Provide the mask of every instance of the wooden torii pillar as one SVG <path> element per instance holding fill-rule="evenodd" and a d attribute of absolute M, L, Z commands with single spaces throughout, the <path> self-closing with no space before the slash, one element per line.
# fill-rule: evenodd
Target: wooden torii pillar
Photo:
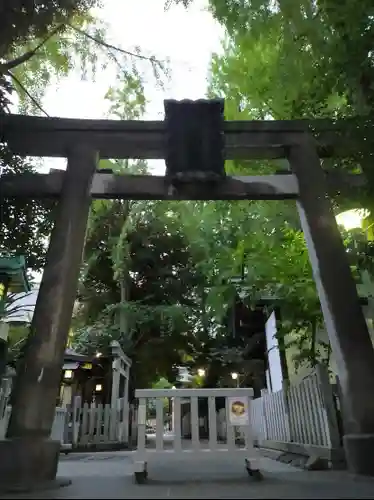
<path fill-rule="evenodd" d="M 345 441 L 348 463 L 353 472 L 374 475 L 374 352 L 350 271 L 345 251 L 327 193 L 334 189 L 343 190 L 366 182 L 360 175 L 347 179 L 322 172 L 318 156 L 346 148 L 349 144 L 334 125 L 325 121 L 312 123 L 318 130 L 318 141 L 313 140 L 309 122 L 223 122 L 223 103 L 206 101 L 182 102 L 166 103 L 166 122 L 133 122 L 56 119 L 15 116 L 0 117 L 0 134 L 16 155 L 69 157 L 67 172 L 44 174 L 5 175 L 0 178 L 0 197 L 60 198 L 59 207 L 37 303 L 25 362 L 18 376 L 16 397 L 6 440 L 0 442 L 0 486 L 16 484 L 30 485 L 55 480 L 60 444 L 49 440 L 54 415 L 59 379 L 75 296 L 90 202 L 90 198 L 160 199 L 211 199 L 296 199 L 306 239 L 327 329 L 336 359 L 349 425 Z M 165 177 L 119 175 L 95 172 L 98 155 L 102 158 L 166 159 L 168 173 Z M 292 171 L 283 175 L 230 177 L 224 174 L 224 158 L 288 158 Z"/>
<path fill-rule="evenodd" d="M 56 476 L 61 442 L 49 439 L 54 418 L 63 361 L 71 320 L 84 244 L 87 220 L 91 202 L 90 191 L 92 179 L 97 166 L 98 155 L 93 148 L 81 144 L 74 147 L 68 154 L 68 162 L 47 255 L 47 262 L 42 278 L 23 361 L 17 376 L 14 391 L 14 402 L 5 440 L 0 441 L 0 489 L 20 485 L 26 488 L 49 481 L 53 486 Z M 2 194 L 0 179 L 0 196 Z"/>
<path fill-rule="evenodd" d="M 336 362 L 343 400 L 345 428 L 344 445 L 349 469 L 355 473 L 374 476 L 374 397 L 369 395 L 374 391 L 374 350 L 362 308 L 359 299 L 356 285 L 351 272 L 346 252 L 328 195 L 325 177 L 321 167 L 315 143 L 308 133 L 298 139 L 298 143 L 290 149 L 288 158 L 290 165 L 298 180 L 299 188 L 299 196 L 297 206 L 323 314 L 326 328 Z"/>

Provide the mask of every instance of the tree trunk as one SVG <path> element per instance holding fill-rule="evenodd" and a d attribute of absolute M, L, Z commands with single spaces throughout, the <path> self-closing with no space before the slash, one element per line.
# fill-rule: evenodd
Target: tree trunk
<path fill-rule="evenodd" d="M 121 277 L 120 282 L 120 298 L 121 306 L 119 314 L 119 321 L 121 337 L 123 337 L 126 335 L 128 328 L 127 314 L 125 308 L 124 310 L 124 305 L 126 304 L 128 297 L 128 287 L 127 280 L 123 277 Z"/>

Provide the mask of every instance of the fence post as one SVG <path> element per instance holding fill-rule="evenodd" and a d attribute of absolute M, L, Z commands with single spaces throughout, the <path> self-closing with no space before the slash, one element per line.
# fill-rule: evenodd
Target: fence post
<path fill-rule="evenodd" d="M 138 420 L 137 411 L 137 407 L 135 403 L 134 402 L 131 406 L 131 412 L 130 410 L 131 418 L 131 425 L 130 432 L 131 446 L 136 446 L 137 440 L 137 424 Z"/>
<path fill-rule="evenodd" d="M 268 430 L 267 421 L 266 408 L 265 401 L 266 397 L 268 394 L 268 390 L 266 389 L 261 389 L 262 408 L 263 426 L 263 435 L 262 440 L 264 441 L 268 440 Z"/>
<path fill-rule="evenodd" d="M 82 412 L 82 400 L 81 396 L 77 396 L 74 398 L 73 405 L 72 428 L 73 429 L 72 436 L 72 442 L 73 446 L 77 446 L 79 441 L 80 433 L 81 422 Z"/>
<path fill-rule="evenodd" d="M 293 438 L 292 434 L 292 430 L 290 414 L 289 401 L 289 380 L 283 380 L 282 383 L 282 391 L 284 406 L 285 413 L 286 427 L 285 425 L 286 431 L 286 441 L 288 442 L 292 442 Z"/>
<path fill-rule="evenodd" d="M 346 414 L 344 404 L 343 395 L 341 390 L 340 381 L 338 376 L 336 376 L 336 404 L 335 404 L 337 415 L 338 425 L 340 436 L 340 445 L 343 446 L 343 437 L 345 433 L 345 429 L 347 428 L 346 423 Z"/>
<path fill-rule="evenodd" d="M 72 436 L 72 432 L 69 425 L 73 415 L 72 406 L 74 405 L 68 404 L 65 408 L 64 428 L 63 433 L 63 443 L 66 444 L 70 444 L 74 445 Z"/>
<path fill-rule="evenodd" d="M 341 444 L 338 423 L 335 408 L 332 389 L 329 378 L 328 370 L 323 364 L 318 364 L 316 367 L 316 371 L 319 389 L 322 402 L 326 417 L 327 432 L 329 441 L 330 448 L 335 449 L 340 448 Z"/>
<path fill-rule="evenodd" d="M 122 428 L 122 441 L 128 444 L 129 440 L 129 416 L 130 412 L 129 407 L 128 394 L 123 397 L 122 408 L 122 420 L 121 424 Z M 126 395 L 126 390 L 125 393 Z"/>
<path fill-rule="evenodd" d="M 7 404 L 7 400 L 8 400 L 6 392 L 7 380 L 8 379 L 2 379 L 2 381 L 0 383 L 0 419 L 2 419 L 5 413 L 5 411 Z"/>

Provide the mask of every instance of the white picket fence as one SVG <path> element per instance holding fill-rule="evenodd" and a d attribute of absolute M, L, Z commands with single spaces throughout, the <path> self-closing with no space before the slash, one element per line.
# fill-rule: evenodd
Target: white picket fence
<path fill-rule="evenodd" d="M 76 406 L 69 412 L 68 424 L 71 431 L 70 438 L 72 442 L 73 446 L 88 446 L 103 443 L 128 443 L 129 417 L 128 408 L 112 408 L 109 404 L 105 405 L 97 404 L 99 405 L 85 403 L 82 407 Z"/>
<path fill-rule="evenodd" d="M 51 432 L 51 439 L 60 441 L 64 445 L 64 433 L 66 417 L 66 409 L 62 408 L 56 408 L 55 416 Z M 6 434 L 7 429 L 11 412 L 11 407 L 7 406 L 4 411 L 2 415 L 0 415 L 0 439 L 4 439 Z"/>
<path fill-rule="evenodd" d="M 126 445 L 129 440 L 128 429 L 129 415 L 125 408 L 113 408 L 109 405 L 93 405 L 84 404 L 82 407 L 76 406 L 72 409 L 57 407 L 51 433 L 51 439 L 59 440 L 64 448 L 69 447 L 76 448 L 89 447 L 104 443 L 111 444 L 116 443 Z M 11 412 L 11 406 L 6 406 L 0 416 L 0 439 L 5 438 Z"/>
<path fill-rule="evenodd" d="M 252 426 L 254 437 L 259 445 L 266 447 L 306 454 L 314 454 L 330 460 L 335 456 L 340 458 L 342 453 L 341 442 L 333 396 L 333 391 L 329 381 L 327 370 L 324 366 L 317 366 L 313 372 L 297 384 L 291 385 L 276 393 L 267 393 L 263 391 L 263 396 L 252 401 L 251 412 Z"/>
<path fill-rule="evenodd" d="M 196 460 L 196 456 L 209 460 L 213 459 L 230 461 L 239 454 L 243 457 L 243 465 L 247 463 L 247 470 L 259 471 L 259 451 L 254 449 L 249 415 L 253 396 L 253 388 L 204 388 L 199 389 L 139 389 L 135 391 L 135 397 L 139 400 L 138 413 L 138 431 L 137 448 L 133 455 L 135 476 L 137 481 L 143 481 L 147 476 L 147 463 L 153 460 L 161 461 L 180 460 Z M 217 399 L 223 400 L 225 404 L 225 430 L 226 438 L 224 443 L 219 442 L 219 433 L 217 415 Z M 147 435 L 147 410 L 151 401 L 155 401 L 156 417 L 156 428 L 154 434 Z M 165 432 L 165 399 L 172 400 L 173 416 L 173 432 Z M 189 420 L 185 419 L 185 425 L 189 427 L 191 439 L 183 439 L 182 419 L 182 404 L 189 402 Z M 237 421 L 233 409 L 239 402 L 243 405 L 243 418 Z M 208 412 L 204 417 L 199 409 L 199 400 L 205 400 Z M 238 447 L 236 443 L 236 432 L 240 427 L 243 437 L 243 444 Z M 201 427 L 207 427 L 207 433 L 205 437 L 201 437 L 200 432 Z"/>
<path fill-rule="evenodd" d="M 341 438 L 338 425 L 332 390 L 326 368 L 318 365 L 314 372 L 297 384 L 291 385 L 276 393 L 263 393 L 262 397 L 252 400 L 250 405 L 251 431 L 255 442 L 260 446 L 309 455 L 313 454 L 327 459 L 340 461 L 342 456 Z M 127 445 L 136 441 L 137 427 L 137 410 L 119 400 L 117 408 L 113 408 L 109 405 L 73 405 L 73 409 L 57 408 L 51 433 L 51 437 L 73 447 L 86 448 L 102 443 L 116 443 Z M 227 440 L 226 410 L 222 409 L 217 414 L 216 423 L 212 426 L 219 440 Z M 176 425 L 181 425 L 181 435 L 192 432 L 191 411 L 182 419 L 176 410 L 174 417 Z M 5 437 L 11 409 L 4 403 L 0 409 L 0 440 Z M 131 436 L 129 436 L 129 421 L 131 421 Z"/>

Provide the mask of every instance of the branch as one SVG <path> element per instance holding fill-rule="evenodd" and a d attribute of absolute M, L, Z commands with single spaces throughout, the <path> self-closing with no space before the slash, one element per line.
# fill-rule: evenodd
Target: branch
<path fill-rule="evenodd" d="M 76 27 L 68 23 L 67 26 L 98 44 L 108 49 L 116 51 L 124 54 L 130 56 L 149 61 L 153 64 L 157 63 L 158 65 L 162 66 L 162 61 L 157 60 L 154 56 L 149 57 L 129 51 L 123 49 L 103 41 Z"/>
<path fill-rule="evenodd" d="M 51 31 L 51 33 L 44 39 L 34 48 L 30 50 L 18 57 L 10 61 L 0 65 L 0 73 L 5 73 L 10 70 L 16 67 L 32 58 L 41 47 L 59 31 L 66 25 L 61 24 Z"/>
<path fill-rule="evenodd" d="M 30 94 L 26 88 L 20 81 L 11 71 L 7 71 L 7 73 L 21 89 L 29 98 L 40 111 L 47 117 L 49 117 L 48 113 L 44 110 L 37 100 Z"/>

